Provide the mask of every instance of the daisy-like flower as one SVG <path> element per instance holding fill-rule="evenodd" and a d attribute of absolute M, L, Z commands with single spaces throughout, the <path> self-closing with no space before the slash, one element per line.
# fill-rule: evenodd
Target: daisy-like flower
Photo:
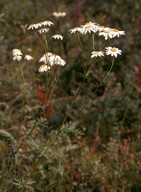
<path fill-rule="evenodd" d="M 94 33 L 98 31 L 98 29 L 97 24 L 90 22 L 88 23 L 87 23 L 81 27 L 81 31 L 80 32 L 85 35 L 88 33 L 92 33 L 93 32 Z"/>
<path fill-rule="evenodd" d="M 22 55 L 23 55 L 20 49 L 13 49 L 12 52 L 13 56 L 13 60 L 16 61 L 21 61 L 22 59 Z"/>
<path fill-rule="evenodd" d="M 53 12 L 53 16 L 57 18 L 60 17 L 65 17 L 66 16 L 66 12 Z"/>
<path fill-rule="evenodd" d="M 25 55 L 24 59 L 29 61 L 34 59 L 33 58 L 33 57 L 29 55 Z"/>
<path fill-rule="evenodd" d="M 106 47 L 106 55 L 110 55 L 116 57 L 117 57 L 118 53 L 120 56 L 122 51 L 117 48 L 113 47 Z"/>
<path fill-rule="evenodd" d="M 93 51 L 91 54 L 91 58 L 97 57 L 101 57 L 105 55 L 104 54 L 103 51 Z"/>
<path fill-rule="evenodd" d="M 39 61 L 40 62 L 42 62 L 46 64 L 49 62 L 50 58 L 52 55 L 52 53 L 48 52 L 42 56 Z"/>
<path fill-rule="evenodd" d="M 51 37 L 54 39 L 58 39 L 63 40 L 64 37 L 62 35 L 58 34 L 55 35 Z"/>
<path fill-rule="evenodd" d="M 30 24 L 28 28 L 26 29 L 31 30 L 37 29 L 41 27 L 41 23 L 37 23 L 35 24 Z"/>
<path fill-rule="evenodd" d="M 51 68 L 45 64 L 42 64 L 39 68 L 38 72 L 45 72 L 49 70 Z"/>
<path fill-rule="evenodd" d="M 40 22 L 41 26 L 49 26 L 54 25 L 51 21 L 47 20 L 46 21 Z"/>
<path fill-rule="evenodd" d="M 64 66 L 66 64 L 65 60 L 63 60 L 60 56 L 53 53 L 47 52 L 49 53 L 44 54 L 40 59 L 39 62 L 45 62 L 43 63 L 47 64 L 51 66 L 55 65 L 59 65 Z"/>
<path fill-rule="evenodd" d="M 120 31 L 117 29 L 113 29 L 111 30 L 113 37 L 117 37 L 115 36 L 119 37 L 121 35 L 125 35 L 125 31 Z"/>
<path fill-rule="evenodd" d="M 41 28 L 43 29 L 39 29 L 38 31 L 40 34 L 45 33 L 47 33 L 49 30 L 49 28 Z"/>
<path fill-rule="evenodd" d="M 19 56 L 23 55 L 20 49 L 14 49 L 12 50 L 13 56 Z"/>
<path fill-rule="evenodd" d="M 75 27 L 75 28 L 68 30 L 72 33 L 70 34 L 74 34 L 78 32 L 80 33 L 81 32 L 81 28 L 79 27 Z"/>
<path fill-rule="evenodd" d="M 22 56 L 21 55 L 17 55 L 13 57 L 13 60 L 16 61 L 21 61 L 22 60 Z"/>
<path fill-rule="evenodd" d="M 104 31 L 105 27 L 106 26 L 99 25 L 98 27 L 98 31 L 101 31 L 99 32 Z"/>
<path fill-rule="evenodd" d="M 99 36 L 104 36 L 106 41 L 108 38 L 113 38 L 113 36 L 112 29 L 107 27 L 105 28 L 104 29 L 104 30 L 99 33 Z"/>

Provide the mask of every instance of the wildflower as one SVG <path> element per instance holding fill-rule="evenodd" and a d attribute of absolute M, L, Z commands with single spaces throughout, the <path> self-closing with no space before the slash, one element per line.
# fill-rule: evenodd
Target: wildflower
<path fill-rule="evenodd" d="M 13 52 L 13 56 L 19 56 L 23 55 L 20 49 L 13 49 L 12 54 Z"/>
<path fill-rule="evenodd" d="M 98 31 L 98 27 L 97 26 L 95 23 L 90 22 L 88 23 L 87 23 L 81 27 L 81 33 L 85 35 L 88 33 L 94 32 L 92 33 L 94 33 Z"/>
<path fill-rule="evenodd" d="M 118 53 L 120 56 L 122 51 L 117 48 L 113 47 L 106 47 L 106 54 L 109 55 L 116 57 L 117 57 Z"/>
<path fill-rule="evenodd" d="M 23 55 L 20 49 L 13 49 L 12 53 L 13 55 L 13 59 L 14 61 L 18 61 L 22 60 L 22 55 Z"/>
<path fill-rule="evenodd" d="M 22 60 L 22 56 L 21 55 L 17 55 L 13 57 L 13 60 L 16 61 L 21 61 Z"/>
<path fill-rule="evenodd" d="M 33 57 L 29 55 L 25 55 L 24 59 L 29 61 L 34 59 L 33 58 Z"/>
<path fill-rule="evenodd" d="M 29 25 L 28 30 L 32 30 L 37 29 L 43 26 L 48 26 L 55 25 L 50 21 L 47 20 L 45 21 L 34 24 Z"/>
<path fill-rule="evenodd" d="M 59 65 L 64 66 L 66 64 L 65 60 L 63 60 L 60 56 L 53 53 L 47 52 L 49 53 L 44 54 L 40 59 L 39 62 L 45 62 L 43 63 L 47 64 L 51 66 L 55 65 Z"/>
<path fill-rule="evenodd" d="M 40 22 L 41 26 L 49 26 L 54 25 L 51 21 L 47 20 L 46 21 Z"/>
<path fill-rule="evenodd" d="M 68 30 L 72 33 L 70 34 L 75 34 L 76 32 L 80 32 L 81 30 L 81 28 L 79 27 L 75 27 L 75 28 Z"/>
<path fill-rule="evenodd" d="M 37 23 L 35 24 L 30 24 L 28 28 L 26 29 L 30 30 L 39 29 L 37 28 L 41 27 L 41 23 Z"/>
<path fill-rule="evenodd" d="M 53 16 L 57 18 L 60 17 L 65 17 L 66 16 L 66 12 L 53 12 Z"/>
<path fill-rule="evenodd" d="M 44 62 L 46 65 L 48 63 L 49 59 L 52 55 L 52 53 L 48 52 L 42 56 L 39 61 L 40 62 Z"/>
<path fill-rule="evenodd" d="M 45 104 L 45 113 L 47 117 L 48 120 L 50 120 L 51 114 L 51 110 L 52 108 L 50 103 L 48 99 L 45 99 L 45 94 L 44 96 L 43 90 L 40 84 L 38 84 L 37 87 L 38 92 L 38 96 L 39 100 Z"/>
<path fill-rule="evenodd" d="M 43 28 L 37 31 L 41 34 L 44 33 L 47 33 L 49 30 L 49 28 Z"/>
<path fill-rule="evenodd" d="M 103 51 L 93 51 L 91 54 L 91 58 L 104 56 L 104 55 Z"/>
<path fill-rule="evenodd" d="M 113 37 L 117 37 L 115 36 L 119 37 L 121 35 L 125 35 L 125 31 L 120 31 L 117 29 L 112 29 L 112 32 L 111 30 Z"/>
<path fill-rule="evenodd" d="M 63 40 L 63 36 L 59 34 L 57 34 L 51 37 L 54 39 L 58 39 Z"/>
<path fill-rule="evenodd" d="M 16 61 L 21 61 L 22 60 L 22 56 L 21 55 L 17 55 L 13 57 L 13 60 Z"/>
<path fill-rule="evenodd" d="M 51 68 L 45 64 L 42 64 L 39 68 L 39 70 L 37 71 L 41 72 L 45 72 L 49 70 Z"/>
<path fill-rule="evenodd" d="M 108 38 L 113 38 L 113 34 L 111 28 L 105 27 L 107 28 L 102 29 L 104 30 L 100 32 L 99 35 L 100 36 L 104 36 L 106 41 Z"/>
<path fill-rule="evenodd" d="M 98 31 L 103 31 L 105 28 L 105 26 L 103 26 L 99 25 L 98 27 Z"/>

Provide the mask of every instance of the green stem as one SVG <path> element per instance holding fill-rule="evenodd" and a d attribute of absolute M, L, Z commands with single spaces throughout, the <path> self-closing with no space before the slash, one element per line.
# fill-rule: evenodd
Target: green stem
<path fill-rule="evenodd" d="M 22 68 L 20 62 L 18 62 L 20 70 L 21 75 L 24 83 L 25 83 L 25 78 L 24 77 Z"/>
<path fill-rule="evenodd" d="M 86 79 L 87 79 L 88 75 L 87 74 L 91 67 L 91 65 L 89 65 L 89 66 L 86 72 L 85 72 L 83 80 L 76 93 L 72 102 L 70 106 L 70 108 L 72 108 L 80 92 L 80 91 L 82 88 Z M 67 114 L 66 114 L 64 119 L 60 127 L 59 133 L 61 130 L 62 125 L 65 123 L 65 122 L 68 116 Z"/>
<path fill-rule="evenodd" d="M 36 126 L 37 122 L 37 120 L 35 120 L 34 124 L 30 131 L 24 140 L 17 148 L 14 152 L 13 154 L 15 155 L 18 151 L 23 145 L 28 138 L 29 138 Z"/>
<path fill-rule="evenodd" d="M 98 89 L 105 80 L 106 80 L 110 73 L 113 67 L 114 63 L 114 58 L 113 56 L 112 62 L 110 68 L 108 72 L 104 78 L 99 84 L 96 88 L 94 92 L 94 95 Z M 89 99 L 87 103 L 82 107 L 80 111 L 83 111 L 86 106 L 96 98 L 96 95 L 93 99 Z"/>
<path fill-rule="evenodd" d="M 94 32 L 92 35 L 92 48 L 94 51 Z"/>
<path fill-rule="evenodd" d="M 35 30 L 34 32 L 36 36 L 40 42 L 44 50 L 45 50 L 45 48 L 44 44 L 39 36 Z"/>

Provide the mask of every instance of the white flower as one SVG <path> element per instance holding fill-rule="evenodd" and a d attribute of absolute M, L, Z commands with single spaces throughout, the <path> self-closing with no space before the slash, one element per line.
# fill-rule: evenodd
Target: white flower
<path fill-rule="evenodd" d="M 47 52 L 49 53 L 44 54 L 40 59 L 39 62 L 45 62 L 43 63 L 47 64 L 51 66 L 55 65 L 59 65 L 64 66 L 66 64 L 65 60 L 63 60 L 60 56 L 53 53 Z"/>
<path fill-rule="evenodd" d="M 46 21 L 40 22 L 41 26 L 49 26 L 54 25 L 51 21 L 47 20 Z"/>
<path fill-rule="evenodd" d="M 91 54 L 91 58 L 104 56 L 104 55 L 103 51 L 93 51 Z"/>
<path fill-rule="evenodd" d="M 44 33 L 47 33 L 49 30 L 49 28 L 43 28 L 37 31 L 41 34 Z"/>
<path fill-rule="evenodd" d="M 109 55 L 116 57 L 117 57 L 118 53 L 120 56 L 122 51 L 117 48 L 113 47 L 106 47 L 106 54 Z"/>
<path fill-rule="evenodd" d="M 117 37 L 115 36 L 119 37 L 121 35 L 125 35 L 125 31 L 120 31 L 117 29 L 113 29 L 111 30 L 113 37 Z"/>
<path fill-rule="evenodd" d="M 26 29 L 30 30 L 39 29 L 37 28 L 41 27 L 41 23 L 37 23 L 35 24 L 30 24 L 28 28 Z"/>
<path fill-rule="evenodd" d="M 99 36 L 104 36 L 106 41 L 108 38 L 113 38 L 113 36 L 112 29 L 107 27 L 105 28 L 104 29 L 104 30 L 99 33 Z"/>
<path fill-rule="evenodd" d="M 52 55 L 53 54 L 49 52 L 45 54 L 40 58 L 39 62 L 44 62 L 46 65 L 48 63 L 49 59 Z"/>
<path fill-rule="evenodd" d="M 20 49 L 13 49 L 12 51 L 13 57 L 14 62 L 15 61 L 19 61 L 22 60 L 22 55 L 23 55 Z"/>
<path fill-rule="evenodd" d="M 14 49 L 12 50 L 13 56 L 19 56 L 23 55 L 20 49 Z"/>
<path fill-rule="evenodd" d="M 51 37 L 54 39 L 58 39 L 63 40 L 63 36 L 59 34 L 57 34 Z"/>
<path fill-rule="evenodd" d="M 53 16 L 58 17 L 56 18 L 61 17 L 65 17 L 66 16 L 66 12 L 53 12 Z"/>
<path fill-rule="evenodd" d="M 98 31 L 100 31 L 100 32 L 104 30 L 106 27 L 104 26 L 99 25 L 98 27 Z"/>
<path fill-rule="evenodd" d="M 90 22 L 86 24 L 81 27 L 81 31 L 80 32 L 85 35 L 88 33 L 92 33 L 93 32 L 94 33 L 98 31 L 97 25 L 93 24 Z"/>
<path fill-rule="evenodd" d="M 39 68 L 39 70 L 37 71 L 41 72 L 45 72 L 49 70 L 51 68 L 45 64 L 42 64 Z"/>
<path fill-rule="evenodd" d="M 75 27 L 75 28 L 68 30 L 72 33 L 70 34 L 76 34 L 74 33 L 79 32 L 80 34 L 81 28 L 79 27 Z"/>
<path fill-rule="evenodd" d="M 22 60 L 22 56 L 21 55 L 17 55 L 13 57 L 13 60 L 16 61 L 21 61 Z"/>
<path fill-rule="evenodd" d="M 30 26 L 26 29 L 31 30 L 37 29 L 43 26 L 49 26 L 54 25 L 52 22 L 47 20 L 48 21 L 45 21 L 34 24 L 28 25 Z"/>
<path fill-rule="evenodd" d="M 24 59 L 29 61 L 34 59 L 33 58 L 33 57 L 29 55 L 25 55 Z"/>

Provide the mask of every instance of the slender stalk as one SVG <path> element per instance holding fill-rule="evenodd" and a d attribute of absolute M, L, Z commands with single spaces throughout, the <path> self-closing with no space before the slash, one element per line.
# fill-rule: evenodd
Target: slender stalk
<path fill-rule="evenodd" d="M 36 36 L 40 42 L 42 46 L 44 49 L 45 51 L 45 47 L 44 44 L 39 36 L 35 30 L 34 32 Z"/>
<path fill-rule="evenodd" d="M 92 33 L 92 48 L 94 51 L 94 33 Z"/>
<path fill-rule="evenodd" d="M 33 126 L 28 134 L 24 140 L 17 148 L 14 152 L 13 154 L 15 155 L 18 151 L 23 145 L 25 142 L 31 135 L 33 131 L 36 126 L 37 122 L 37 119 L 36 119 Z"/>
<path fill-rule="evenodd" d="M 85 72 L 83 80 L 78 89 L 76 93 L 70 106 L 72 108 L 81 90 L 83 86 L 86 79 L 87 79 L 88 75 L 87 75 L 91 67 L 91 65 L 89 65 L 89 66 L 86 72 Z M 66 112 L 66 114 L 65 117 L 60 127 L 59 133 L 61 130 L 62 125 L 65 123 L 65 122 L 68 116 Z M 70 123 L 70 125 L 71 125 L 71 124 Z"/>
<path fill-rule="evenodd" d="M 114 63 L 114 57 L 113 57 L 111 65 L 109 70 L 105 77 L 103 79 L 96 88 L 94 92 L 94 95 L 98 89 L 101 85 L 107 78 L 109 75 L 113 67 Z M 96 98 L 96 95 L 93 99 L 89 99 L 87 103 L 82 107 L 80 111 L 83 111 L 86 106 Z"/>
<path fill-rule="evenodd" d="M 46 35 L 44 36 L 46 48 L 46 52 L 48 52 L 48 43 Z"/>
<path fill-rule="evenodd" d="M 25 82 L 25 80 L 22 68 L 20 62 L 18 62 L 20 71 L 23 81 L 24 84 Z"/>

